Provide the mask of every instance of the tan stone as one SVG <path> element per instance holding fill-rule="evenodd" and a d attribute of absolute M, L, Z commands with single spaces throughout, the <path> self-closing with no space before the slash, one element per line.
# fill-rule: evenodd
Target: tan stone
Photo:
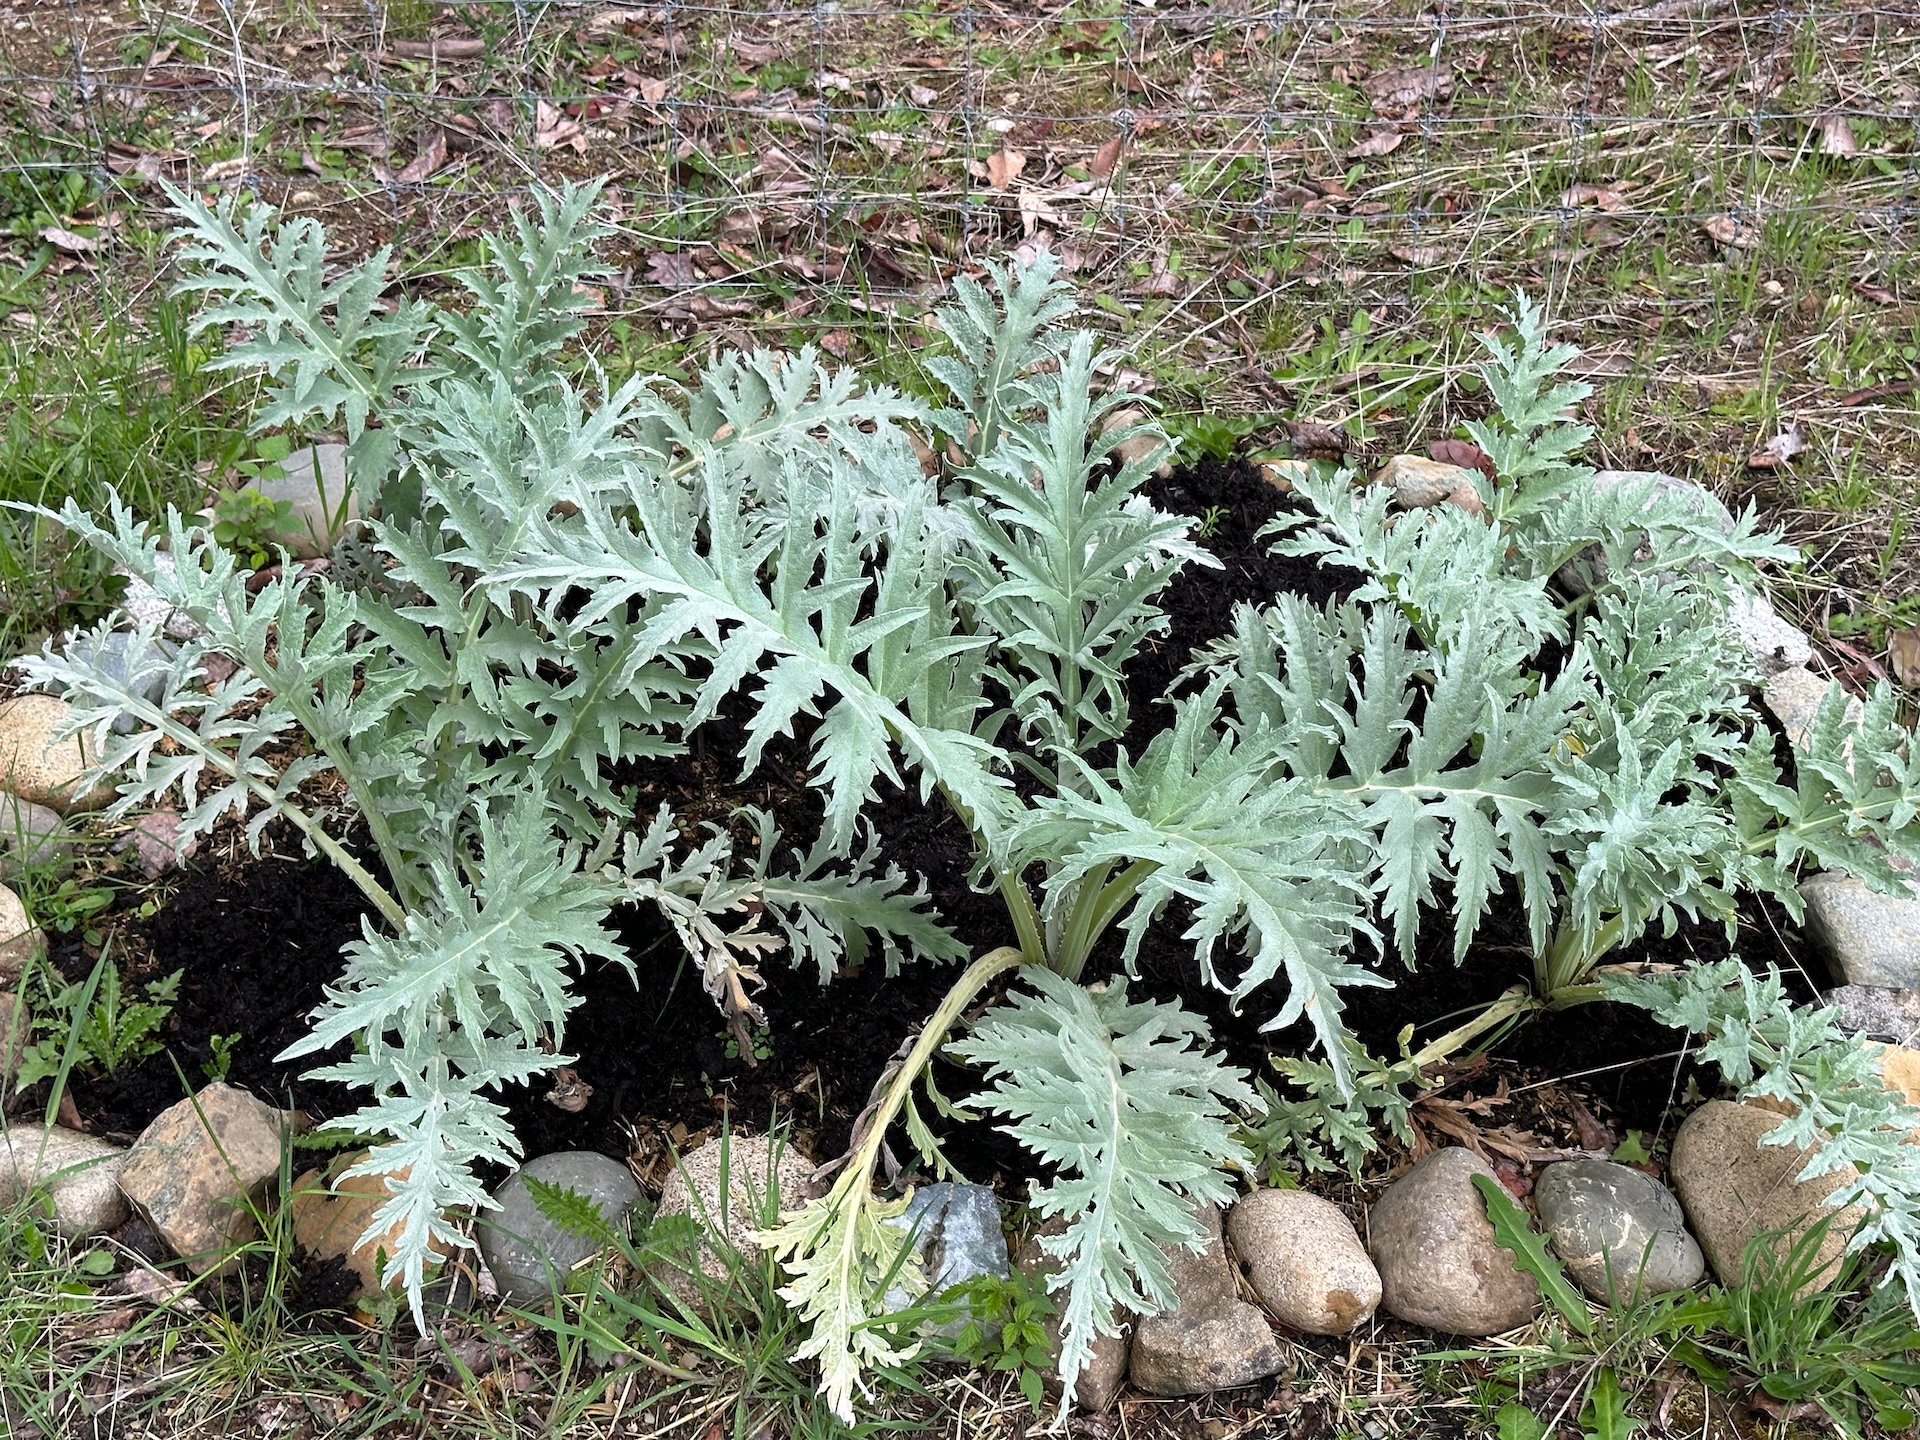
<path fill-rule="evenodd" d="M 1461 1146 L 1434 1151 L 1394 1182 L 1372 1206 L 1369 1217 L 1370 1249 L 1381 1279 L 1383 1308 L 1404 1321 L 1443 1333 L 1479 1336 L 1498 1334 L 1528 1323 L 1539 1312 L 1539 1286 L 1498 1243 L 1483 1197 L 1473 1183 L 1474 1175 L 1494 1176 L 1486 1161 Z"/>
<path fill-rule="evenodd" d="M 46 936 L 40 928 L 31 924 L 23 903 L 15 892 L 0 884 L 0 985 L 11 984 L 25 968 L 42 957 L 46 950 Z"/>
<path fill-rule="evenodd" d="M 64 1237 L 75 1239 L 112 1230 L 127 1218 L 127 1205 L 115 1182 L 126 1152 L 109 1142 L 64 1128 L 15 1123 L 0 1131 L 0 1206 L 11 1205 L 28 1192 L 43 1188 L 53 1203 L 56 1230 Z"/>
<path fill-rule="evenodd" d="M 320 1261 L 339 1259 L 359 1279 L 354 1298 L 381 1292 L 380 1273 L 385 1259 L 396 1252 L 404 1227 L 396 1222 L 364 1246 L 359 1240 L 374 1223 L 376 1211 L 390 1198 L 385 1175 L 347 1175 L 347 1171 L 368 1157 L 364 1150 L 337 1159 L 324 1169 L 310 1169 L 295 1180 L 289 1208 L 295 1240 L 303 1250 Z"/>
<path fill-rule="evenodd" d="M 1129 1356 L 1129 1375 L 1135 1388 L 1167 1398 L 1246 1386 L 1277 1372 L 1285 1361 L 1262 1310 L 1238 1298 L 1236 1277 L 1225 1251 L 1220 1211 L 1213 1205 L 1194 1205 L 1194 1213 L 1205 1233 L 1205 1245 L 1198 1253 L 1181 1246 L 1163 1248 L 1175 1301 L 1167 1311 L 1138 1320 Z"/>
<path fill-rule="evenodd" d="M 1469 492 L 1478 499 L 1473 473 L 1461 467 L 1414 455 L 1401 454 L 1391 457 L 1373 473 L 1372 483 L 1393 487 L 1396 504 L 1407 509 L 1427 508 Z"/>
<path fill-rule="evenodd" d="M 1761 1143 L 1781 1122 L 1780 1114 L 1754 1105 L 1711 1100 L 1691 1114 L 1674 1135 L 1669 1175 L 1692 1229 L 1717 1276 L 1730 1287 L 1742 1284 L 1744 1248 L 1758 1235 L 1775 1233 L 1771 1248 L 1781 1256 L 1822 1216 L 1835 1213 L 1824 1202 L 1858 1174 L 1849 1166 L 1806 1181 L 1796 1179 L 1812 1152 L 1795 1146 Z M 1815 1274 L 1797 1290 L 1802 1296 L 1825 1288 L 1831 1281 L 1851 1230 L 1861 1218 L 1856 1209 L 1836 1213 L 1814 1261 Z"/>
<path fill-rule="evenodd" d="M 1159 454 L 1160 458 L 1153 471 L 1154 476 L 1164 478 L 1172 473 L 1171 450 L 1159 435 L 1150 432 L 1135 434 L 1121 441 L 1114 447 L 1114 452 L 1124 464 L 1144 463 Z M 1128 407 L 1110 412 L 1103 420 L 1100 428 L 1103 435 L 1125 428 L 1149 425 L 1151 417 L 1140 407 Z"/>
<path fill-rule="evenodd" d="M 1298 483 L 1311 477 L 1311 461 L 1291 458 L 1257 458 L 1252 462 L 1264 482 L 1282 494 L 1291 493 Z"/>
<path fill-rule="evenodd" d="M 1879 1057 L 1882 1080 L 1888 1089 L 1894 1092 L 1910 1106 L 1920 1109 L 1920 1052 L 1904 1046 L 1889 1045 L 1882 1048 Z M 1909 1143 L 1920 1144 L 1920 1127 L 1916 1127 L 1908 1136 Z"/>
<path fill-rule="evenodd" d="M 711 1139 L 683 1156 L 662 1187 L 657 1216 L 688 1215 L 701 1223 L 704 1234 L 697 1253 L 699 1270 L 711 1280 L 724 1281 L 737 1255 L 750 1257 L 760 1252 L 751 1235 L 781 1209 L 796 1209 L 819 1193 L 811 1178 L 815 1164 L 786 1145 L 764 1136 L 737 1133 Z M 662 1265 L 655 1277 L 689 1306 L 698 1302 L 701 1289 L 691 1276 L 672 1266 Z"/>
<path fill-rule="evenodd" d="M 1350 1220 L 1337 1205 L 1307 1191 L 1261 1188 L 1238 1200 L 1227 1218 L 1227 1235 L 1255 1293 L 1273 1316 L 1297 1330 L 1324 1335 L 1343 1335 L 1372 1316 L 1381 1298 L 1381 1278 Z"/>
<path fill-rule="evenodd" d="M 113 790 L 104 785 L 82 792 L 77 784 L 90 759 L 80 736 L 55 737 L 73 713 L 66 701 L 48 695 L 28 694 L 0 703 L 0 787 L 31 803 L 44 804 L 60 812 L 97 807 L 112 798 Z"/>
<path fill-rule="evenodd" d="M 233 1248 L 253 1238 L 257 1230 L 252 1210 L 270 1181 L 279 1174 L 282 1150 L 295 1118 L 234 1087 L 217 1082 L 164 1111 L 145 1130 L 130 1151 L 120 1177 L 120 1189 L 161 1238 L 198 1274 L 224 1268 L 231 1262 Z"/>

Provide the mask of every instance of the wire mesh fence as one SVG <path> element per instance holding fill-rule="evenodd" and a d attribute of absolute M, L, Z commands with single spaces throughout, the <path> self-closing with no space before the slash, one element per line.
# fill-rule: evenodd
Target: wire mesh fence
<path fill-rule="evenodd" d="M 342 254 L 391 243 L 396 278 L 431 285 L 536 185 L 603 175 L 619 235 L 600 301 L 615 358 L 658 364 L 715 341 L 815 339 L 837 354 L 909 362 L 929 303 L 979 261 L 1048 249 L 1077 280 L 1138 368 L 1114 379 L 1218 408 L 1412 432 L 1450 416 L 1471 328 L 1516 283 L 1578 322 L 1591 369 L 1625 397 L 1675 379 L 1744 385 L 1763 371 L 1767 424 L 1784 401 L 1842 412 L 1849 394 L 1912 381 L 1920 335 L 1920 7 L 1907 0 L 1589 0 L 1286 0 L 1270 5 L 1104 0 L 1018 5 L 982 0 L 785 4 L 375 0 L 0 0 L 0 118 L 17 250 L 48 266 L 100 266 L 154 235 L 158 178 L 251 191 L 325 221 Z M 1659 449 L 1658 421 L 1601 426 L 1607 442 Z M 1715 389 L 1681 404 L 1675 429 L 1715 404 Z M 1879 431 L 1835 444 L 1846 456 L 1872 454 Z"/>

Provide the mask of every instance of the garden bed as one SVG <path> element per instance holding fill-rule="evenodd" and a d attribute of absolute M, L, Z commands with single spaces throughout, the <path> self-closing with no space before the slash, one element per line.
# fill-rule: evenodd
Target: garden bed
<path fill-rule="evenodd" d="M 777 961 L 768 966 L 766 1054 L 743 1059 L 666 928 L 648 907 L 629 907 L 618 923 L 636 978 L 612 963 L 590 962 L 566 1034 L 573 1072 L 591 1091 L 579 1110 L 552 1104 L 547 1081 L 519 1091 L 508 1107 L 526 1155 L 585 1148 L 623 1159 L 635 1154 L 660 1179 L 671 1147 L 684 1148 L 728 1120 L 757 1130 L 777 1115 L 795 1127 L 800 1148 L 824 1158 L 839 1154 L 887 1059 L 935 1007 L 952 976 L 934 965 L 844 974 L 829 987 Z M 73 1079 L 76 1112 L 92 1132 L 128 1142 L 213 1062 L 212 1038 L 238 1034 L 228 1078 L 325 1122 L 348 1114 L 359 1102 L 340 1086 L 302 1078 L 313 1062 L 274 1059 L 301 1036 L 369 910 L 362 894 L 330 863 L 300 858 L 297 835 L 275 826 L 257 860 L 233 824 L 214 834 L 184 871 L 159 883 L 159 908 L 142 919 L 143 891 L 130 890 L 90 928 L 109 930 L 129 982 L 183 972 L 180 996 L 166 1027 L 167 1048 L 117 1077 Z M 1289 503 L 1251 464 L 1198 463 L 1151 483 L 1148 493 L 1164 508 L 1211 516 L 1203 544 L 1223 568 L 1187 571 L 1164 598 L 1172 628 L 1134 667 L 1135 745 L 1144 742 L 1191 653 L 1227 631 L 1233 606 L 1291 591 L 1317 603 L 1342 591 L 1340 574 L 1271 552 L 1258 532 Z M 1474 1094 L 1555 1085 L 1616 1129 L 1658 1137 L 1691 1071 L 1678 1062 L 1677 1034 L 1638 1011 L 1601 1003 L 1536 1019 L 1502 1041 L 1469 1080 Z M 1353 991 L 1347 1013 L 1354 1032 L 1374 1054 L 1391 1054 L 1405 1025 L 1433 1031 L 1489 1002 L 1525 970 L 1526 926 L 1511 892 L 1497 902 L 1465 960 L 1456 966 L 1444 906 L 1428 921 L 1415 974 L 1394 987 Z M 972 841 L 946 807 L 895 789 L 873 811 L 888 860 L 927 878 L 934 905 L 977 955 L 1013 939 L 1003 906 L 971 889 Z M 737 803 L 763 804 L 794 834 L 818 825 L 819 793 L 801 784 L 805 731 L 762 771 L 795 777 L 791 785 L 741 790 L 723 716 L 694 757 L 631 767 L 644 815 L 664 801 L 683 814 L 726 813 Z M 1263 1035 L 1258 1014 L 1237 1015 L 1197 983 L 1182 916 L 1172 915 L 1149 936 L 1138 961 L 1144 991 L 1158 998 L 1193 997 L 1232 1062 L 1269 1078 L 1271 1051 L 1311 1047 L 1304 1031 Z M 1687 923 L 1671 937 L 1652 936 L 1621 957 L 1624 962 L 1688 966 L 1737 953 L 1759 971 L 1771 964 L 1804 980 L 1802 936 L 1779 908 L 1750 897 L 1735 944 L 1717 923 Z M 985 1126 L 945 1127 L 961 1168 L 978 1180 L 1002 1179 L 1017 1200 L 1031 1161 Z M 1570 1109 L 1516 1102 L 1499 1122 L 1548 1129 L 1559 1143 L 1579 1148 L 1578 1118 Z M 56 943 L 52 956 L 69 979 L 83 979 L 98 955 L 75 934 Z M 1110 936 L 1091 969 L 1108 972 L 1117 961 L 1118 938 Z M 967 1077 L 952 1066 L 940 1078 L 953 1094 L 969 1093 Z M 1394 974 L 1399 962 L 1363 953 L 1363 962 Z"/>

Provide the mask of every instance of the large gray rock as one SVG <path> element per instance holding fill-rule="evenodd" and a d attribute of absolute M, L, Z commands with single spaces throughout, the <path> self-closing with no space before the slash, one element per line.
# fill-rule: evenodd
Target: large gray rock
<path fill-rule="evenodd" d="M 257 1235 L 255 1212 L 269 1183 L 277 1177 L 294 1117 L 237 1088 L 217 1082 L 164 1111 L 143 1132 L 129 1152 L 119 1175 L 119 1188 L 155 1232 L 197 1274 L 228 1269 L 235 1248 Z"/>
<path fill-rule="evenodd" d="M 1179 1246 L 1166 1252 L 1176 1303 L 1164 1313 L 1140 1319 L 1136 1327 L 1130 1354 L 1131 1383 L 1148 1394 L 1170 1397 L 1205 1393 L 1252 1384 L 1280 1370 L 1284 1359 L 1263 1312 L 1238 1298 L 1235 1277 L 1223 1245 L 1221 1218 L 1216 1206 L 1200 1206 L 1194 1210 L 1207 1235 L 1205 1247 L 1199 1254 Z"/>
<path fill-rule="evenodd" d="M 937 1298 L 952 1288 L 984 1276 L 1006 1277 L 1010 1273 L 1009 1256 L 998 1201 L 991 1190 L 983 1186 L 942 1182 L 917 1187 L 903 1213 L 890 1223 L 913 1236 L 914 1256 L 926 1281 L 926 1297 Z M 890 1288 L 883 1303 L 890 1312 L 906 1308 L 914 1299 L 902 1286 Z M 966 1322 L 962 1318 L 935 1329 L 950 1336 L 957 1335 Z"/>
<path fill-rule="evenodd" d="M 1762 676 L 1776 676 L 1808 665 L 1814 659 L 1811 640 L 1802 630 L 1780 617 L 1767 596 L 1741 593 L 1735 595 L 1726 612 L 1726 628 L 1753 659 Z"/>
<path fill-rule="evenodd" d="M 350 523 L 361 516 L 360 498 L 347 479 L 344 446 L 336 443 L 322 443 L 295 450 L 280 464 L 281 473 L 255 481 L 248 487 L 272 501 L 287 503 L 292 508 L 289 522 L 272 530 L 271 541 L 286 548 L 295 558 L 312 559 L 328 553 Z"/>
<path fill-rule="evenodd" d="M 1373 1315 L 1381 1296 L 1380 1276 L 1347 1215 L 1330 1201 L 1302 1190 L 1258 1189 L 1235 1204 L 1227 1220 L 1227 1236 L 1256 1296 L 1277 1319 L 1296 1330 L 1325 1335 L 1344 1334 Z"/>
<path fill-rule="evenodd" d="M 190 639 L 200 632 L 200 626 L 184 613 L 176 611 L 153 585 L 123 569 L 117 568 L 114 573 L 123 577 L 126 583 L 120 609 L 140 628 L 159 631 L 174 639 Z M 176 563 L 168 551 L 159 551 L 154 555 L 153 566 L 164 577 L 172 574 Z"/>
<path fill-rule="evenodd" d="M 1849 1166 L 1808 1181 L 1796 1180 L 1811 1152 L 1791 1145 L 1765 1145 L 1762 1139 L 1782 1123 L 1782 1115 L 1755 1106 L 1715 1100 L 1700 1107 L 1678 1128 L 1672 1147 L 1669 1173 L 1695 1235 L 1719 1279 L 1730 1287 L 1742 1284 L 1744 1252 L 1749 1242 L 1763 1234 L 1775 1234 L 1768 1246 L 1779 1256 L 1824 1215 L 1834 1214 L 1825 1200 L 1856 1174 Z M 1848 1235 L 1861 1216 L 1851 1209 L 1835 1216 L 1817 1253 L 1812 1277 L 1797 1290 L 1802 1295 L 1825 1288 L 1831 1281 Z"/>
<path fill-rule="evenodd" d="M 1472 1336 L 1494 1335 L 1530 1322 L 1539 1308 L 1537 1282 L 1514 1264 L 1511 1254 L 1497 1244 L 1484 1199 L 1472 1182 L 1472 1176 L 1494 1174 L 1474 1153 L 1456 1146 L 1434 1152 L 1401 1177 L 1375 1203 L 1369 1216 L 1370 1248 L 1382 1280 L 1382 1305 L 1397 1318 L 1439 1332 Z"/>
<path fill-rule="evenodd" d="M 1581 1288 L 1604 1303 L 1629 1302 L 1642 1296 L 1690 1288 L 1704 1276 L 1705 1264 L 1700 1248 L 1686 1230 L 1684 1213 L 1677 1199 L 1661 1183 L 1640 1170 L 1608 1161 L 1572 1160 L 1545 1166 L 1532 1193 L 1536 1210 L 1553 1248 Z"/>
<path fill-rule="evenodd" d="M 1115 1316 L 1119 1334 L 1097 1336 L 1074 1384 L 1073 1402 L 1084 1411 L 1097 1414 L 1110 1410 L 1126 1380 L 1134 1316 L 1129 1312 Z M 1038 1285 L 1062 1268 L 1059 1261 L 1047 1253 L 1040 1238 L 1065 1234 L 1066 1222 L 1063 1217 L 1052 1217 L 1013 1254 L 1013 1266 Z M 1061 1296 L 1054 1294 L 1055 1310 L 1042 1324 L 1046 1333 L 1049 1363 L 1046 1380 L 1049 1393 L 1057 1394 L 1061 1336 L 1058 1309 Z"/>
<path fill-rule="evenodd" d="M 529 1161 L 492 1192 L 498 1206 L 481 1217 L 476 1236 L 481 1255 L 504 1298 L 521 1305 L 538 1304 L 565 1287 L 569 1273 L 600 1251 L 598 1242 L 560 1226 L 541 1209 L 528 1183 L 529 1179 L 576 1193 L 589 1201 L 609 1225 L 619 1227 L 640 1198 L 640 1189 L 625 1166 L 597 1152 L 554 1152 Z"/>
<path fill-rule="evenodd" d="M 45 872 L 56 879 L 66 877 L 75 867 L 78 838 L 58 813 L 48 807 L 30 802 L 0 789 L 0 881 L 15 882 L 31 871 Z"/>
<path fill-rule="evenodd" d="M 1798 748 L 1804 745 L 1832 683 L 1801 665 L 1779 670 L 1771 675 L 1762 690 L 1762 703 L 1778 722 L 1792 745 Z M 1857 697 L 1849 696 L 1846 702 L 1845 718 L 1850 728 L 1857 726 L 1864 715 L 1864 703 Z"/>
<path fill-rule="evenodd" d="M 1801 883 L 1800 893 L 1806 907 L 1805 926 L 1808 938 L 1827 956 L 1836 979 L 1844 984 L 1909 990 L 1920 989 L 1920 888 L 1910 882 L 1907 896 L 1881 894 L 1856 878 L 1835 872 L 1822 872 Z"/>
<path fill-rule="evenodd" d="M 46 939 L 44 932 L 30 921 L 23 903 L 11 888 L 0 883 L 0 988 L 10 987 L 26 968 L 46 953 Z"/>
<path fill-rule="evenodd" d="M 657 1211 L 658 1217 L 689 1216 L 700 1224 L 703 1236 L 696 1255 L 699 1271 L 711 1282 L 724 1282 L 740 1259 L 760 1252 L 752 1233 L 777 1220 L 779 1210 L 797 1208 L 816 1196 L 813 1162 L 781 1141 L 758 1135 L 735 1133 L 715 1137 L 683 1156 L 663 1186 Z M 653 1270 L 655 1280 L 689 1306 L 699 1305 L 703 1289 L 693 1276 L 665 1262 Z"/>
<path fill-rule="evenodd" d="M 65 657 L 77 664 L 88 664 L 151 703 L 159 701 L 165 692 L 165 677 L 175 649 L 167 642 L 124 631 L 98 632 L 81 631 L 66 637 L 60 648 Z M 137 724 L 134 714 L 124 710 L 115 716 L 112 727 L 116 733 L 130 733 Z"/>
<path fill-rule="evenodd" d="M 0 1132 L 0 1209 L 12 1205 L 28 1192 L 44 1190 L 52 1202 L 57 1232 L 70 1240 L 108 1232 L 126 1221 L 129 1206 L 116 1183 L 127 1153 L 109 1142 L 61 1127 L 13 1123 Z"/>
<path fill-rule="evenodd" d="M 1837 1023 L 1848 1032 L 1865 1038 L 1910 1046 L 1920 1034 L 1920 991 L 1848 984 L 1835 987 L 1822 995 L 1823 1002 L 1837 1011 Z"/>

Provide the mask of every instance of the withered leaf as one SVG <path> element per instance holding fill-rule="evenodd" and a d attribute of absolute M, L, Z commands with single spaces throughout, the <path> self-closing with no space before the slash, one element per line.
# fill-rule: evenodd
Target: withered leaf
<path fill-rule="evenodd" d="M 1104 142 L 1089 165 L 1089 173 L 1093 178 L 1104 180 L 1111 176 L 1122 152 L 1124 144 L 1124 136 L 1116 134 Z"/>
<path fill-rule="evenodd" d="M 1793 458 L 1808 448 L 1808 442 L 1796 421 L 1787 425 L 1751 455 L 1747 461 L 1750 469 L 1771 470 L 1786 467 Z"/>
<path fill-rule="evenodd" d="M 1722 212 L 1701 221 L 1701 228 L 1708 236 L 1723 246 L 1736 249 L 1756 249 L 1761 239 L 1760 227 L 1753 219 Z"/>
<path fill-rule="evenodd" d="M 1861 153 L 1849 122 L 1845 116 L 1837 113 L 1829 113 L 1817 117 L 1813 123 L 1813 129 L 1819 152 L 1826 155 L 1838 157 L 1853 157 Z"/>
<path fill-rule="evenodd" d="M 1498 479 L 1492 460 L 1482 448 L 1470 441 L 1450 438 L 1444 438 L 1432 442 L 1429 447 L 1429 456 L 1437 462 L 1480 471 L 1490 481 Z"/>
<path fill-rule="evenodd" d="M 729 40 L 728 50 L 731 54 L 753 65 L 765 64 L 780 57 L 783 53 L 781 47 L 773 43 L 750 40 L 736 35 Z"/>
<path fill-rule="evenodd" d="M 654 283 L 668 290 L 681 290 L 694 287 L 699 281 L 691 256 L 685 252 L 655 252 L 647 257 L 646 266 L 649 277 Z"/>
<path fill-rule="evenodd" d="M 427 140 L 417 151 L 414 157 L 395 177 L 398 182 L 404 184 L 420 184 L 430 178 L 445 165 L 448 155 L 448 144 L 445 132 L 436 129 Z"/>
<path fill-rule="evenodd" d="M 1361 87 L 1372 103 L 1376 112 L 1403 111 L 1428 100 L 1441 101 L 1451 96 L 1453 88 L 1452 72 L 1448 62 L 1442 61 L 1434 65 L 1398 68 L 1369 77 Z"/>
<path fill-rule="evenodd" d="M 1396 128 L 1376 128 L 1370 130 L 1346 152 L 1347 158 L 1356 159 L 1379 157 L 1390 154 L 1402 144 L 1406 137 L 1404 132 Z"/>
<path fill-rule="evenodd" d="M 1607 213 L 1614 213 L 1626 208 L 1628 202 L 1622 191 L 1612 186 L 1581 182 L 1570 186 L 1561 197 L 1561 205 L 1571 209 L 1591 206 Z"/>
<path fill-rule="evenodd" d="M 1902 686 L 1914 690 L 1920 690 L 1920 624 L 1896 630 L 1890 630 L 1887 635 L 1888 662 L 1892 673 Z"/>
<path fill-rule="evenodd" d="M 72 230 L 55 226 L 49 226 L 40 230 L 39 237 L 62 251 L 72 254 L 86 254 L 98 249 L 99 241 L 92 237 L 82 235 Z"/>
<path fill-rule="evenodd" d="M 1008 148 L 1003 148 L 988 157 L 983 166 L 977 168 L 976 173 L 987 180 L 990 188 L 996 192 L 1004 192 L 1014 180 L 1018 178 L 1026 166 L 1026 157 L 1022 152 Z"/>
<path fill-rule="evenodd" d="M 1398 245 L 1389 247 L 1389 255 L 1417 269 L 1429 268 L 1444 263 L 1447 253 L 1442 247 L 1429 245 L 1405 246 Z"/>
<path fill-rule="evenodd" d="M 1286 420 L 1285 424 L 1292 447 L 1297 453 L 1325 455 L 1337 457 L 1345 454 L 1351 442 L 1349 436 L 1338 427 L 1321 422 Z"/>
<path fill-rule="evenodd" d="M 478 58 L 485 54 L 485 40 L 475 37 L 446 36 L 425 40 L 398 40 L 392 43 L 393 53 L 404 58 L 439 60 L 457 60 Z"/>

